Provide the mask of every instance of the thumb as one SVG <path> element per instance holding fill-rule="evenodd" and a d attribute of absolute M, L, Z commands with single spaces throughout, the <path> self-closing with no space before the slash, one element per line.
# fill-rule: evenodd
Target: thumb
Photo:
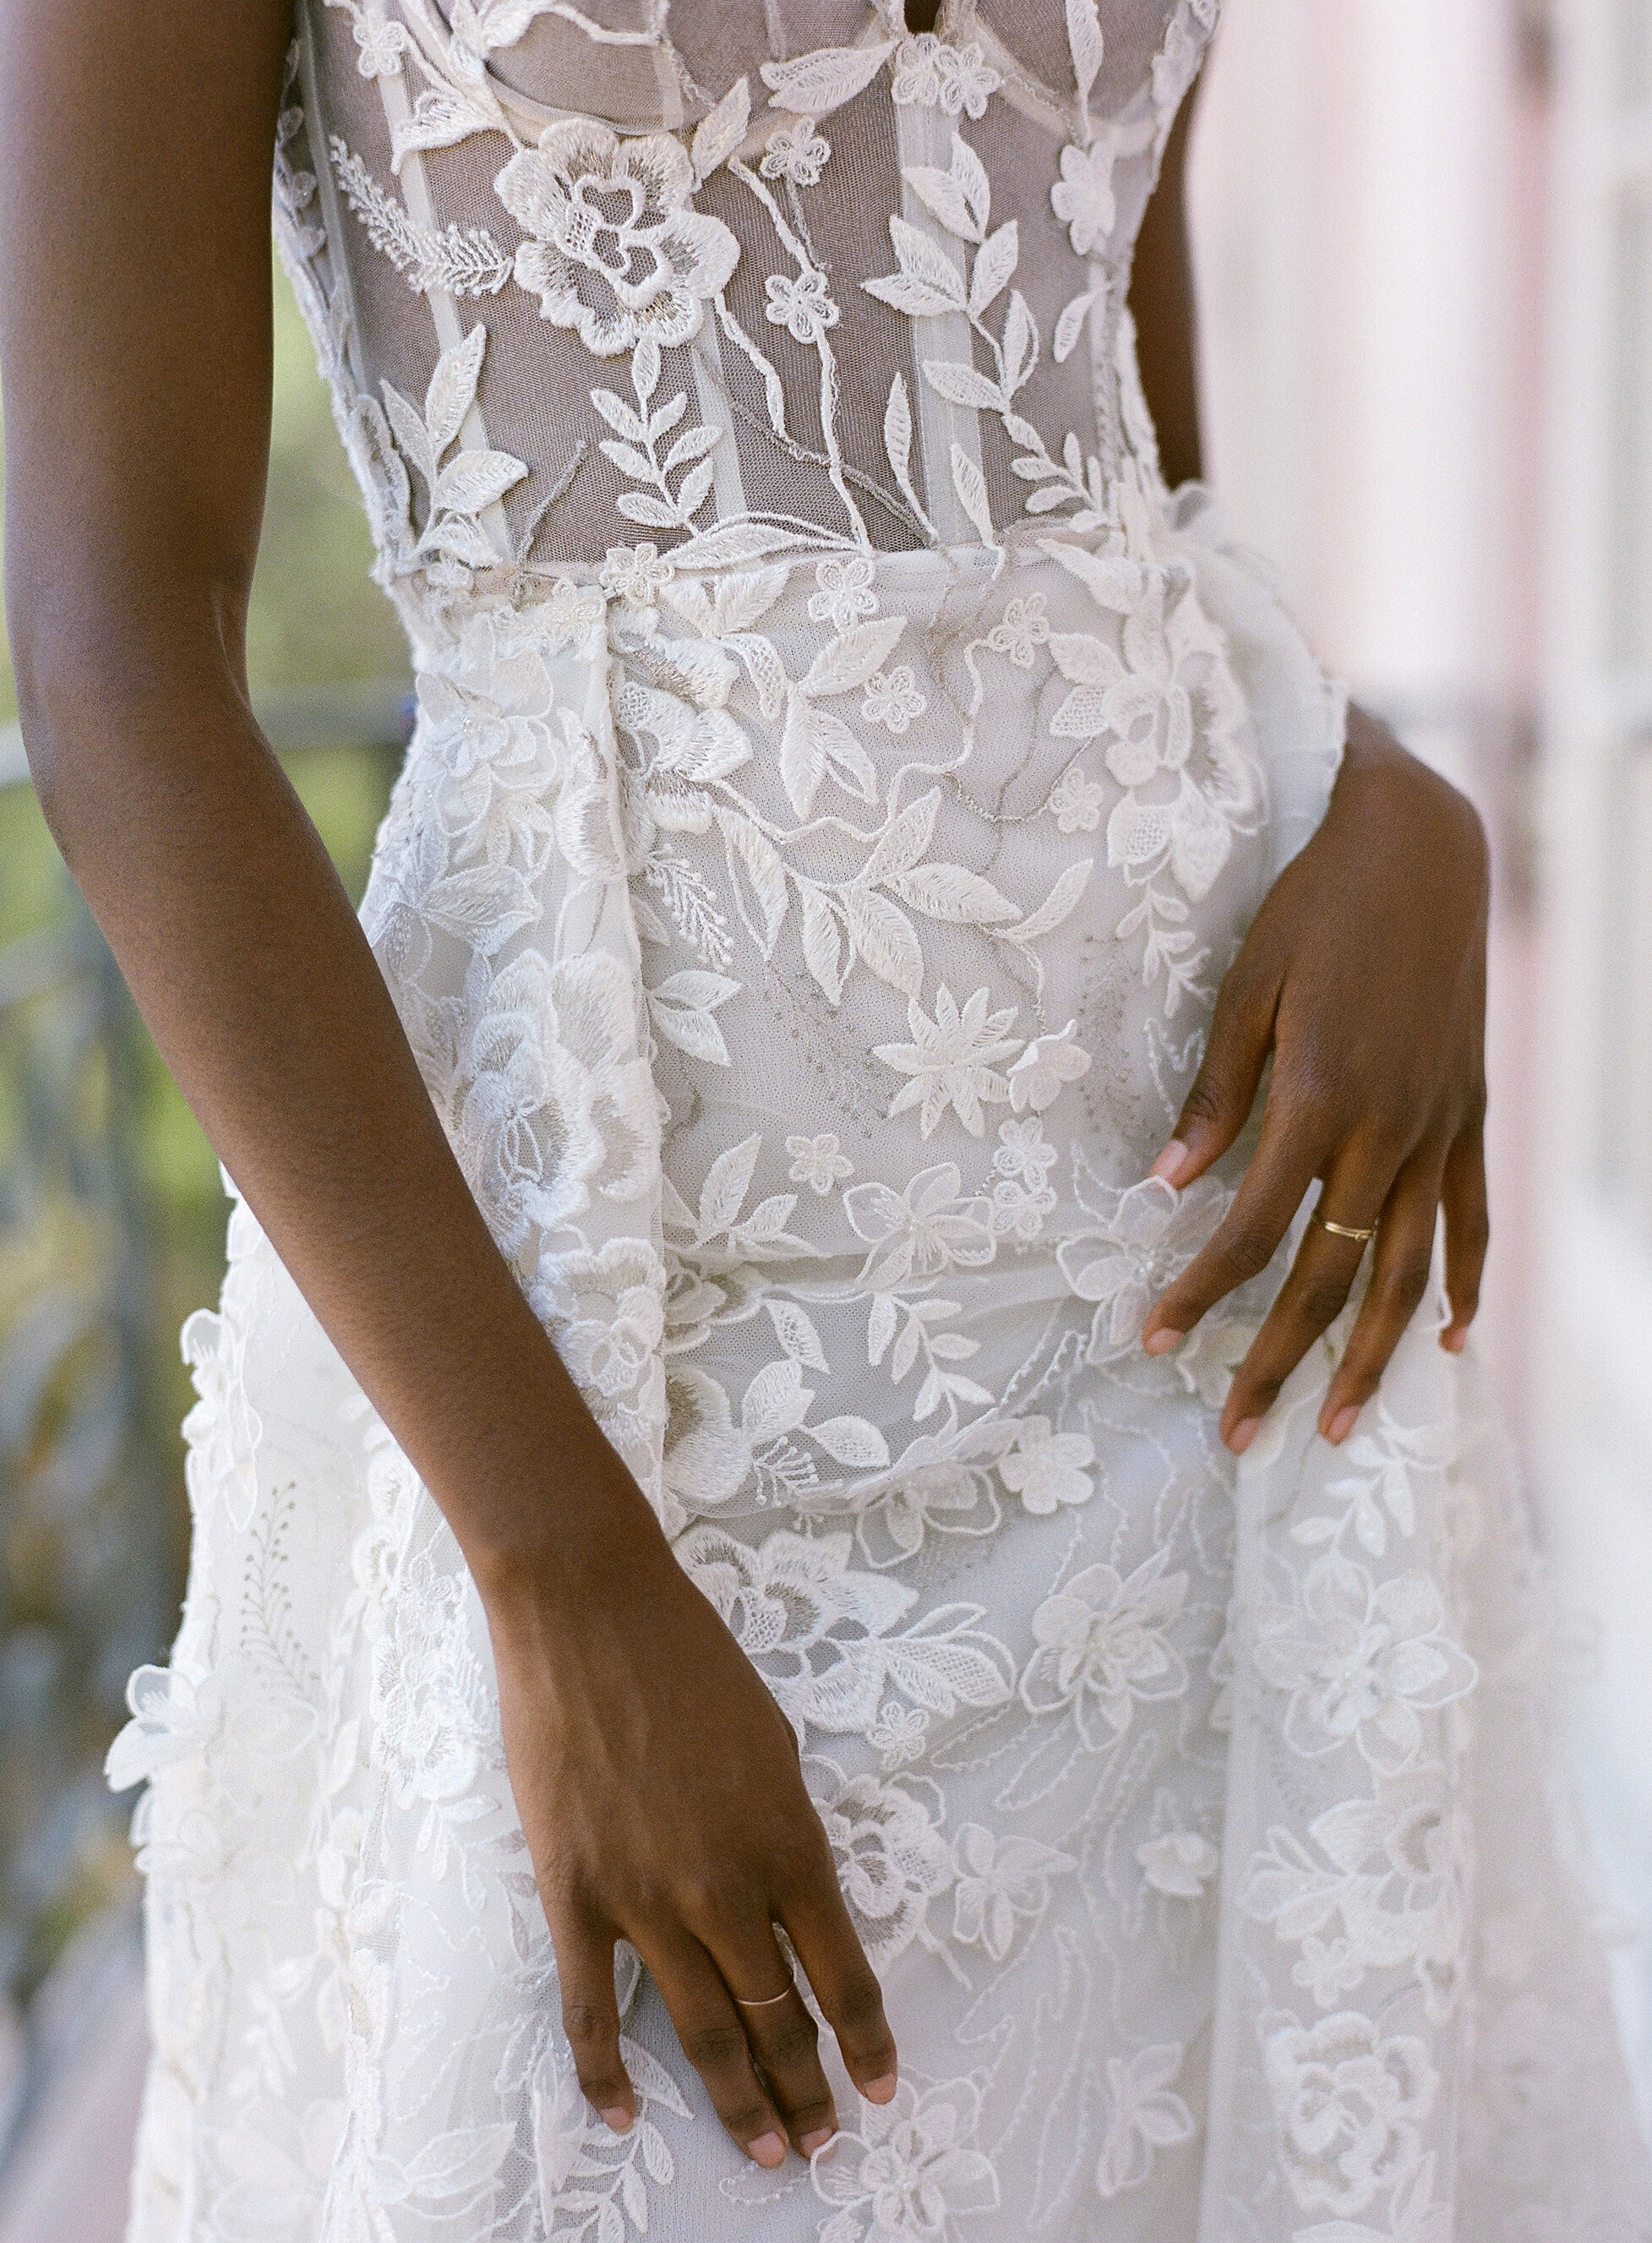
<path fill-rule="evenodd" d="M 1249 1117 L 1273 1043 L 1277 990 L 1272 980 L 1265 984 L 1244 972 L 1243 953 L 1219 990 L 1203 1060 L 1185 1101 L 1172 1135 L 1150 1171 L 1179 1189 L 1193 1182 L 1232 1145 Z"/>

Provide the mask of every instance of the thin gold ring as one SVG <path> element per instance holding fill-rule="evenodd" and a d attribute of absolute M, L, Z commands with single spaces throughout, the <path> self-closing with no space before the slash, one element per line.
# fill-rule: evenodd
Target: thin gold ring
<path fill-rule="evenodd" d="M 796 1992 L 795 1983 L 777 1995 L 760 2000 L 753 2001 L 734 1996 L 738 2006 L 755 2008 L 771 2006 L 785 2000 L 790 1995 Z"/>
<path fill-rule="evenodd" d="M 1376 1234 L 1377 1226 L 1363 1227 L 1349 1226 L 1337 1223 L 1322 1215 L 1317 1206 L 1312 1212 L 1311 1220 L 1316 1223 L 1326 1232 L 1333 1236 L 1364 1244 L 1369 1242 Z"/>

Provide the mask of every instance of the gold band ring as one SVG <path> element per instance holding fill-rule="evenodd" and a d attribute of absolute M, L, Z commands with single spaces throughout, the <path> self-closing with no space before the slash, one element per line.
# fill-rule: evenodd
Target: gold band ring
<path fill-rule="evenodd" d="M 1311 1220 L 1318 1223 L 1322 1229 L 1333 1236 L 1365 1244 L 1376 1236 L 1377 1226 L 1363 1227 L 1349 1226 L 1337 1223 L 1322 1215 L 1317 1205 L 1312 1212 Z"/>
<path fill-rule="evenodd" d="M 754 2009 L 776 2005 L 796 1991 L 795 1982 L 780 1994 L 762 2000 L 749 2001 L 739 1997 L 734 1997 L 737 2005 Z"/>

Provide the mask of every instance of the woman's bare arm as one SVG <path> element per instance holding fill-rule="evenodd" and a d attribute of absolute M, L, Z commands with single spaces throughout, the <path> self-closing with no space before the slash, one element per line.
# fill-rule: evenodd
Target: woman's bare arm
<path fill-rule="evenodd" d="M 1488 1235 L 1482 1139 L 1487 854 L 1479 819 L 1466 798 L 1406 751 L 1380 722 L 1352 709 L 1343 762 L 1323 825 L 1269 893 L 1220 992 L 1205 1059 L 1156 1173 L 1185 1186 L 1229 1148 L 1246 1122 L 1268 1058 L 1273 1061 L 1259 1148 L 1228 1215 L 1204 1251 L 1154 1307 L 1144 1331 L 1150 1352 L 1171 1349 L 1219 1298 L 1266 1267 L 1316 1177 L 1327 1216 L 1350 1228 L 1380 1225 L 1369 1290 L 1320 1410 L 1320 1429 L 1338 1442 L 1350 1432 L 1427 1289 L 1438 1212 L 1444 1208 L 1450 1317 L 1442 1344 L 1458 1351 L 1475 1312 Z M 1195 301 L 1184 186 L 1195 97 L 1190 93 L 1174 125 L 1139 238 L 1131 292 L 1144 388 L 1158 428 L 1161 461 L 1171 486 L 1202 474 Z M 1236 1376 L 1221 1418 L 1224 1438 L 1242 1452 L 1291 1371 L 1344 1307 L 1364 1256 L 1360 1243 L 1310 1227 L 1284 1288 Z"/>
<path fill-rule="evenodd" d="M 483 1592 L 498 1657 L 507 1757 L 559 1956 L 564 2011 L 585 2087 L 615 2125 L 635 2106 L 618 2054 L 611 1950 L 621 1935 L 643 1951 L 725 2123 L 765 2164 L 834 2123 L 802 2001 L 767 2012 L 761 2042 L 743 2031 L 729 1990 L 766 1996 L 782 1974 L 772 1921 L 786 1924 L 858 2084 L 883 2100 L 893 2091 L 894 2050 L 782 1715 L 710 1607 L 677 1568 L 641 1494 L 601 1437 L 494 1244 L 437 1122 L 383 980 L 324 850 L 249 711 L 243 631 L 262 504 L 270 395 L 269 185 L 287 0 L 9 0 L 0 45 L 0 354 L 8 426 L 7 591 L 26 744 L 45 813 L 171 1067 L 285 1264 L 451 1521 Z"/>

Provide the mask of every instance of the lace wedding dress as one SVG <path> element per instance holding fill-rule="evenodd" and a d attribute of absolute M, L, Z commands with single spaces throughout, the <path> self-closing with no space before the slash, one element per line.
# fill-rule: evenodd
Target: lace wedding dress
<path fill-rule="evenodd" d="M 920 37 L 885 1 L 660 0 L 300 0 L 274 189 L 279 227 L 415 656 L 420 708 L 363 913 L 426 1081 L 496 1239 L 676 1546 L 789 1714 L 904 2059 L 890 2108 L 842 2098 L 845 2132 L 811 2165 L 762 2173 L 726 2139 L 645 1976 L 623 1978 L 638 2125 L 616 2138 L 583 2105 L 559 2027 L 554 1963 L 505 1773 L 484 1617 L 447 1526 L 242 1207 L 220 1309 L 189 1323 L 193 1568 L 171 1666 L 139 1673 L 111 1777 L 138 1782 L 155 2050 L 137 2171 L 136 2243 L 1630 2243 L 1652 2224 L 1600 1954 L 1548 1796 L 1544 1611 L 1518 1496 L 1476 1366 L 1440 1351 L 1438 1297 L 1418 1317 L 1354 1439 L 1334 1452 L 1313 1431 L 1341 1324 L 1301 1367 L 1242 1463 L 1217 1440 L 1217 1411 L 1284 1262 L 1159 1362 L 1137 1345 L 1145 1309 L 1219 1218 L 1243 1155 L 1181 1196 L 1145 1176 L 1179 1112 L 1220 979 L 1261 896 L 1321 815 L 1339 758 L 1344 704 L 1200 490 L 1164 488 L 1125 305 L 1131 247 L 1170 124 L 1212 28 L 1212 0 L 958 0 Z"/>

